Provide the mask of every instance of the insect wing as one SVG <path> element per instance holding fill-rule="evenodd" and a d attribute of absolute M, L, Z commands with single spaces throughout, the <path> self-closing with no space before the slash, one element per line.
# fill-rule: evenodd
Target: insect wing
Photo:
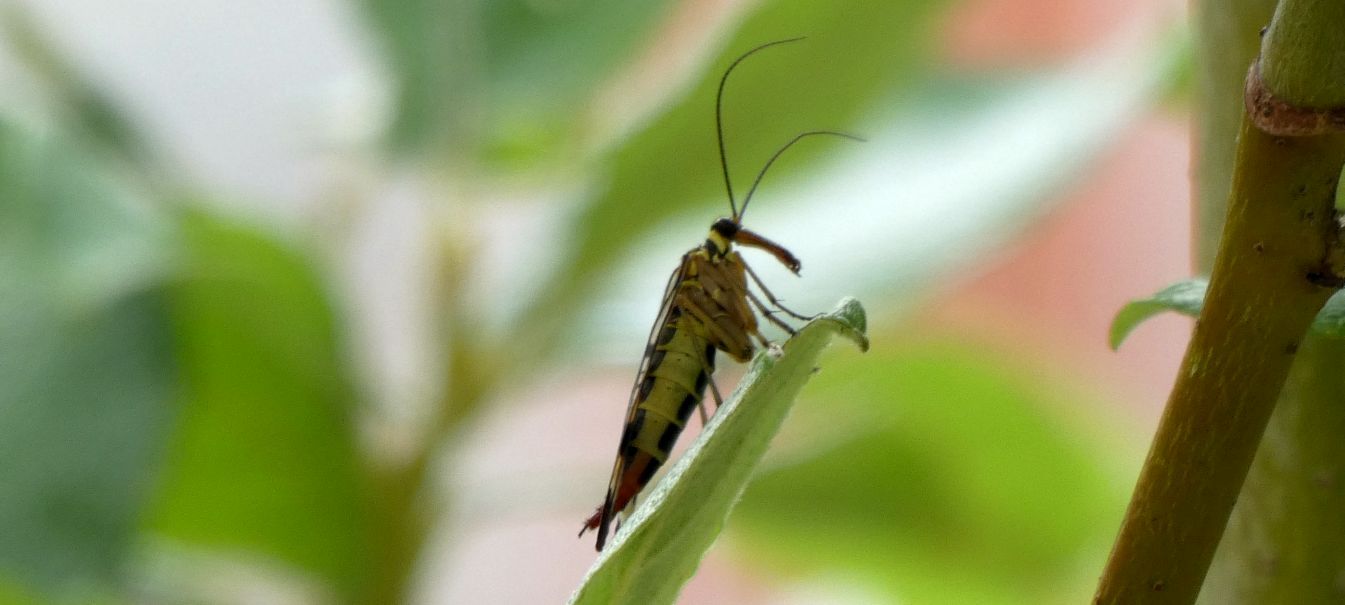
<path fill-rule="evenodd" d="M 644 382 L 650 369 L 660 335 L 664 330 L 671 314 L 677 289 L 686 271 L 688 260 L 685 255 L 677 268 L 672 272 L 664 293 L 659 313 L 649 335 L 643 357 L 629 397 L 627 413 L 623 422 L 622 438 L 618 445 L 613 469 L 604 503 L 598 520 L 597 537 L 598 549 L 605 542 L 611 521 L 616 516 L 615 502 L 624 470 L 623 450 L 627 445 L 625 437 L 625 429 L 633 421 L 637 408 L 640 385 Z"/>

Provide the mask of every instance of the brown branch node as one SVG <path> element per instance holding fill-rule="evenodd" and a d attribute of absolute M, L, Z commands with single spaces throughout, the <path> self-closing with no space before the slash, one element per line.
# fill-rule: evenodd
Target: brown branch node
<path fill-rule="evenodd" d="M 1320 135 L 1345 131 L 1345 107 L 1321 108 L 1302 107 L 1276 97 L 1265 85 L 1260 72 L 1260 58 L 1251 65 L 1247 78 L 1244 94 L 1245 108 L 1250 119 L 1257 128 L 1271 135 L 1292 137 Z"/>

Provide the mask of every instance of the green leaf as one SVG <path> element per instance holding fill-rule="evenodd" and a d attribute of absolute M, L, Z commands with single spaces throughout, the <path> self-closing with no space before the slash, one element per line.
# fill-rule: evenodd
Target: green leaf
<path fill-rule="evenodd" d="M 157 223 L 90 158 L 54 134 L 27 132 L 0 119 L 0 321 L 0 575 L 27 582 L 33 591 L 59 598 L 116 583 L 134 538 L 134 531 L 172 415 L 176 377 L 167 301 L 162 289 L 164 240 Z"/>
<path fill-rule="evenodd" d="M 1110 342 L 1113 349 L 1117 349 L 1132 330 L 1145 320 L 1164 311 L 1174 311 L 1193 318 L 1199 318 L 1208 284 L 1208 278 L 1192 278 L 1169 286 L 1148 298 L 1131 301 L 1119 311 L 1113 321 L 1110 331 Z M 1312 332 L 1328 338 L 1345 338 L 1345 290 L 1333 294 L 1318 314 L 1311 327 Z"/>
<path fill-rule="evenodd" d="M 476 0 L 411 0 L 396 2 L 377 0 L 358 0 L 382 45 L 383 53 L 395 79 L 395 107 L 390 142 L 398 151 L 424 151 L 426 147 L 442 147 L 463 136 L 468 121 L 467 112 L 475 109 L 480 102 L 473 98 L 475 62 L 479 54 L 470 37 L 478 21 Z"/>
<path fill-rule="evenodd" d="M 0 536 L 0 567 L 21 572 L 37 584 L 57 593 L 82 582 L 114 582 L 127 552 L 171 412 L 173 368 L 167 310 L 162 294 L 150 292 L 86 313 L 71 313 L 38 296 L 12 295 L 5 298 L 28 309 L 3 308 L 0 319 L 0 410 Z"/>
<path fill-rule="evenodd" d="M 790 420 L 787 444 L 748 487 L 731 521 L 732 553 L 765 576 L 803 582 L 842 578 L 899 603 L 1028 604 L 1082 602 L 1092 593 L 1093 576 L 1080 572 L 1100 565 L 1124 508 L 1130 478 L 1119 468 L 1126 454 L 1139 452 L 1137 444 L 1116 444 L 1115 422 L 1079 417 L 1081 397 L 1061 394 L 1062 384 L 1042 382 L 1053 373 L 977 344 L 925 338 L 915 341 L 905 332 L 889 346 L 847 364 L 823 369 Z"/>
<path fill-rule="evenodd" d="M 75 586 L 58 597 L 40 594 L 28 589 L 22 581 L 0 574 L 0 603 L 7 605 L 131 605 L 132 601 L 121 595 L 118 587 L 87 585 Z"/>
<path fill-rule="evenodd" d="M 363 589 L 369 562 L 360 487 L 362 476 L 354 455 L 353 402 L 348 370 L 342 362 L 330 300 L 309 259 L 266 235 L 243 226 L 225 224 L 206 214 L 188 213 L 184 219 L 185 256 L 180 279 L 173 290 L 173 307 L 186 401 L 159 495 L 148 521 L 148 530 L 188 544 L 269 557 L 318 577 L 350 600 Z"/>
<path fill-rule="evenodd" d="M 1333 206 L 1338 213 L 1345 213 L 1345 188 L 1337 187 Z M 1338 177 L 1337 182 L 1345 181 L 1345 166 L 1342 166 L 1340 175 Z"/>
<path fill-rule="evenodd" d="M 0 4 L 0 30 L 7 35 L 0 38 L 8 42 L 8 48 L 29 72 L 40 80 L 47 94 L 43 100 L 64 114 L 65 126 L 78 133 L 85 143 L 113 152 L 143 168 L 151 150 L 142 135 L 123 111 L 91 80 L 83 76 L 73 63 L 68 60 L 45 34 L 26 9 L 15 3 Z"/>
<path fill-rule="evenodd" d="M 1208 279 L 1196 278 L 1173 284 L 1147 298 L 1134 300 L 1128 303 L 1118 311 L 1112 323 L 1109 333 L 1109 342 L 1112 349 L 1117 349 L 1134 328 L 1147 319 L 1165 311 L 1174 311 L 1193 317 L 1199 316 L 1208 284 Z"/>
<path fill-rule="evenodd" d="M 1345 293 L 1338 291 L 1330 298 L 1316 317 L 1312 326 L 1313 332 L 1329 338 L 1345 338 Z"/>
<path fill-rule="evenodd" d="M 7 605 L 50 605 L 50 601 L 41 598 L 25 588 L 22 583 L 7 577 L 3 574 L 0 574 L 0 603 L 4 603 Z"/>
<path fill-rule="evenodd" d="M 489 109 L 488 160 L 519 160 L 538 156 L 546 150 L 574 150 L 583 138 L 582 128 L 592 117 L 585 105 L 602 90 L 601 84 L 639 52 L 674 3 L 667 0 L 563 0 L 541 3 L 530 0 L 496 0 L 482 5 L 486 105 Z"/>
<path fill-rule="evenodd" d="M 803 386 L 814 373 L 818 356 L 837 334 L 853 340 L 861 349 L 868 349 L 865 313 L 857 301 L 845 298 L 833 312 L 810 322 L 785 344 L 778 358 L 765 351 L 757 356 L 734 394 L 717 412 L 695 442 L 621 528 L 615 538 L 597 560 L 569 603 L 576 605 L 630 603 L 637 604 L 671 603 L 721 530 L 727 516 Z"/>
<path fill-rule="evenodd" d="M 359 1 L 381 39 L 398 86 L 396 115 L 391 139 L 396 149 L 434 151 L 446 145 L 473 152 L 479 140 L 498 158 L 534 155 L 544 147 L 571 148 L 584 103 L 599 90 L 598 84 L 630 58 L 671 4 L 668 0 L 560 0 L 545 2 L 522 0 L 417 0 L 403 2 Z"/>

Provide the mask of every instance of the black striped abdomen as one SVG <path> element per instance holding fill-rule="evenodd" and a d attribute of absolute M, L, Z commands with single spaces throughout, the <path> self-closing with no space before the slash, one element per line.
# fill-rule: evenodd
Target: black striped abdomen
<path fill-rule="evenodd" d="M 679 309 L 673 309 L 651 355 L 650 365 L 637 392 L 636 409 L 622 436 L 621 454 L 626 465 L 621 482 L 621 488 L 634 487 L 636 492 L 645 485 L 667 459 L 675 443 L 702 399 L 713 369 L 714 349 L 698 329 L 685 324 L 696 321 L 683 315 Z M 616 510 L 621 510 L 625 503 L 618 498 Z"/>

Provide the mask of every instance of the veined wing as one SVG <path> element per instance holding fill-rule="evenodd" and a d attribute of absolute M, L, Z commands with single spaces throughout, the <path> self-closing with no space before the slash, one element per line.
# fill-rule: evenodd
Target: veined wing
<path fill-rule="evenodd" d="M 615 509 L 616 500 L 624 472 L 624 460 L 623 451 L 627 447 L 626 430 L 633 421 L 638 407 L 640 386 L 646 379 L 651 369 L 656 352 L 657 343 L 671 316 L 677 289 L 686 271 L 688 257 L 684 255 L 681 263 L 672 273 L 665 288 L 659 312 L 649 334 L 642 360 L 630 393 L 627 412 L 622 425 L 622 437 L 619 441 L 608 489 L 602 507 L 595 516 L 585 523 L 580 535 L 589 529 L 597 529 L 599 549 L 605 541 L 610 524 L 617 513 Z"/>
<path fill-rule="evenodd" d="M 685 274 L 687 269 L 689 254 L 682 257 L 678 267 L 671 274 L 665 289 L 659 312 L 648 336 L 646 346 L 636 378 L 633 384 L 628 403 L 628 408 L 625 423 L 632 421 L 637 407 L 637 396 L 640 386 L 646 378 L 651 367 L 659 338 L 665 327 L 671 314 L 677 288 Z"/>

